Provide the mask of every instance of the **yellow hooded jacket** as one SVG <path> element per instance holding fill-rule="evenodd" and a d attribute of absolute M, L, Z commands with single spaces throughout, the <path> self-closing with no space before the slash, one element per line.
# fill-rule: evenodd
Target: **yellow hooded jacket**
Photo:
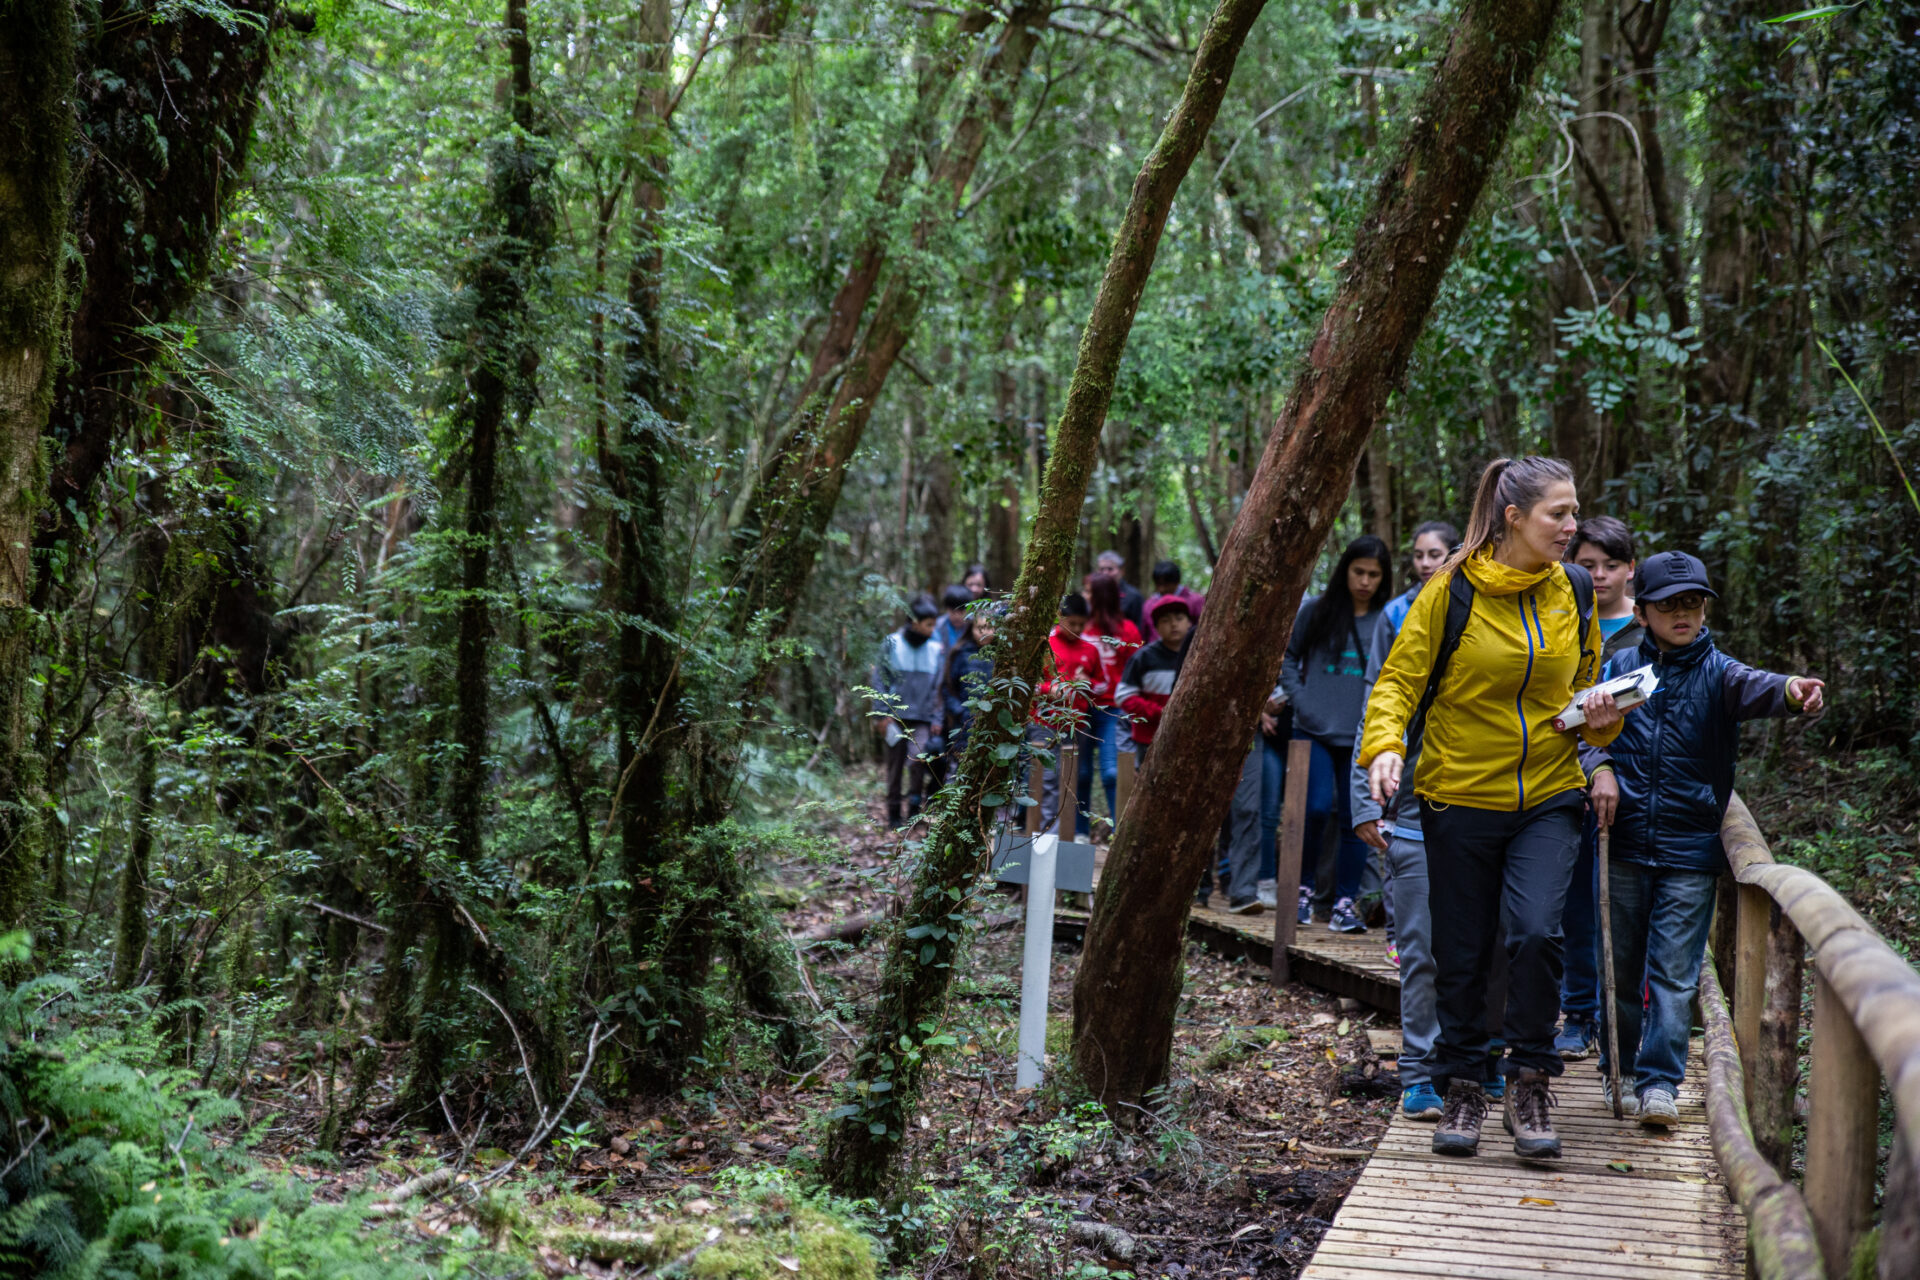
<path fill-rule="evenodd" d="M 1497 810 L 1525 809 L 1586 784 L 1572 733 L 1554 730 L 1551 723 L 1577 690 L 1593 685 L 1600 665 L 1602 641 L 1598 624 L 1590 626 L 1583 652 L 1577 603 L 1565 570 L 1559 563 L 1530 574 L 1505 566 L 1482 550 L 1462 565 L 1475 589 L 1474 607 L 1428 716 L 1414 787 L 1416 795 L 1434 802 Z M 1384 750 L 1405 751 L 1404 733 L 1420 703 L 1445 630 L 1449 575 L 1443 572 L 1424 585 L 1409 612 L 1368 701 L 1359 762 L 1363 768 Z M 1618 725 L 1605 731 L 1577 730 L 1590 744 L 1604 747 L 1619 733 Z"/>

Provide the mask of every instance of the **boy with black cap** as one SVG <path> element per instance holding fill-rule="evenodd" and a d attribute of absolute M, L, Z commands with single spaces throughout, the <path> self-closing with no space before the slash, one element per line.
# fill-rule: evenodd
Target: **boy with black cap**
<path fill-rule="evenodd" d="M 1646 1124 L 1667 1128 L 1678 1122 L 1675 1098 L 1686 1064 L 1694 994 L 1713 911 L 1717 878 L 1727 867 L 1719 831 L 1733 789 L 1740 723 L 1750 719 L 1819 712 L 1824 705 L 1824 682 L 1812 676 L 1791 677 L 1747 667 L 1718 651 L 1706 626 L 1709 599 L 1717 598 L 1700 559 L 1675 550 L 1650 556 L 1639 565 L 1635 580 L 1635 620 L 1648 631 L 1638 648 L 1617 653 L 1602 675 L 1609 679 L 1651 663 L 1661 683 L 1645 705 L 1626 717 L 1618 737 L 1605 749 L 1583 749 L 1595 816 L 1602 829 L 1611 829 L 1610 905 L 1615 971 L 1621 978 L 1613 1007 L 1601 1015 L 1618 1019 L 1622 1090 L 1638 1092 L 1622 1102 Z M 1605 1079 L 1609 1065 L 1602 1031 L 1600 1069 Z M 1641 975 L 1651 995 L 1643 1018 Z"/>

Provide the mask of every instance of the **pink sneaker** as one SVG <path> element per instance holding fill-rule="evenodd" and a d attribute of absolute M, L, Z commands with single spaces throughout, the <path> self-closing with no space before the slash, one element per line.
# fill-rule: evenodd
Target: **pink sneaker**
<path fill-rule="evenodd" d="M 1386 947 L 1386 957 L 1389 963 L 1396 968 L 1400 967 L 1400 954 L 1394 941 L 1388 940 Z"/>

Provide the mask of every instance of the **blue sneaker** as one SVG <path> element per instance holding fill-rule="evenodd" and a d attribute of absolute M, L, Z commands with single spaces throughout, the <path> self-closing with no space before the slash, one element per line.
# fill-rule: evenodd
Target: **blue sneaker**
<path fill-rule="evenodd" d="M 1313 916 L 1312 889 L 1302 885 L 1299 897 L 1297 923 L 1302 926 L 1311 924 Z"/>
<path fill-rule="evenodd" d="M 1368 931 L 1351 898 L 1341 898 L 1333 905 L 1329 926 L 1332 931 L 1340 933 L 1363 933 Z"/>
<path fill-rule="evenodd" d="M 1554 1041 L 1554 1049 L 1562 1059 L 1570 1061 L 1584 1059 L 1594 1052 L 1597 1044 L 1597 1027 L 1590 1021 L 1569 1016 Z"/>
<path fill-rule="evenodd" d="M 1504 1099 L 1507 1083 L 1505 1075 L 1496 1073 L 1483 1087 L 1488 1098 L 1496 1102 Z"/>
<path fill-rule="evenodd" d="M 1431 1084 L 1425 1082 L 1406 1088 L 1403 1092 L 1402 1110 L 1407 1118 L 1420 1121 L 1438 1121 L 1442 1115 L 1442 1100 Z"/>

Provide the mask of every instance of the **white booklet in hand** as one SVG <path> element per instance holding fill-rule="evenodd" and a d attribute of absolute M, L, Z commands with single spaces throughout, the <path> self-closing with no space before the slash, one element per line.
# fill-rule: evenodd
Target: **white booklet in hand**
<path fill-rule="evenodd" d="M 1654 667 L 1650 664 L 1623 675 L 1596 685 L 1575 695 L 1572 701 L 1553 721 L 1554 729 L 1563 731 L 1576 728 L 1584 724 L 1586 719 L 1583 709 L 1586 699 L 1603 691 L 1612 694 L 1619 709 L 1625 711 L 1644 703 L 1659 686 L 1659 679 Z"/>

